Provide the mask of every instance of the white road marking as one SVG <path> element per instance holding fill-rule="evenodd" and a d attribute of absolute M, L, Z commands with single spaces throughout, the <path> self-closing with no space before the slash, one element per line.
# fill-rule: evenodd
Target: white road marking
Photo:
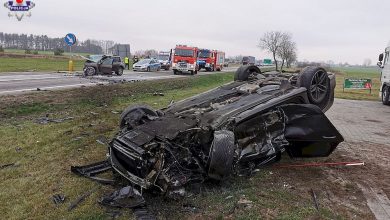
<path fill-rule="evenodd" d="M 40 87 L 38 88 L 42 90 L 59 89 L 72 88 L 76 87 L 87 86 L 92 86 L 98 84 L 107 84 L 102 82 L 100 83 L 86 83 L 78 84 L 66 85 L 56 86 L 44 87 Z M 37 91 L 37 88 L 28 88 L 24 89 L 14 90 L 4 91 L 0 91 L 0 94 L 5 94 L 14 93 L 30 91 Z"/>
<path fill-rule="evenodd" d="M 35 80 L 53 79 L 61 79 L 65 77 L 63 76 L 57 76 L 39 75 L 30 76 L 28 75 L 19 75 L 15 76 L 0 76 L 0 82 L 7 82 L 18 81 Z"/>

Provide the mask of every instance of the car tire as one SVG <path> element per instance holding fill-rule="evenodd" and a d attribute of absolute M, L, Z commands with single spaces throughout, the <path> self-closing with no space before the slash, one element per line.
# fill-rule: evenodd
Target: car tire
<path fill-rule="evenodd" d="M 157 72 L 161 70 L 161 67 L 158 67 L 157 70 Z"/>
<path fill-rule="evenodd" d="M 382 90 L 382 103 L 385 105 L 390 105 L 390 99 L 389 101 L 390 95 L 390 87 L 386 86 L 384 86 Z"/>
<path fill-rule="evenodd" d="M 117 73 L 115 74 L 119 76 L 123 75 L 124 70 L 121 66 L 118 70 L 119 71 L 114 72 Z"/>
<path fill-rule="evenodd" d="M 330 80 L 327 72 L 324 68 L 311 66 L 303 69 L 298 77 L 297 84 L 298 87 L 303 87 L 307 89 L 307 95 L 309 100 L 311 104 L 317 105 L 319 107 L 323 110 L 327 106 L 330 99 L 332 89 L 330 84 Z"/>
<path fill-rule="evenodd" d="M 147 72 L 150 72 L 150 67 L 147 67 Z"/>
<path fill-rule="evenodd" d="M 158 115 L 156 111 L 148 106 L 136 105 L 134 106 L 130 106 L 125 109 L 122 113 L 120 117 L 120 129 L 125 129 L 123 128 L 131 129 L 135 126 L 142 124 L 144 120 L 149 120 L 154 117 L 158 117 Z"/>
<path fill-rule="evenodd" d="M 214 131 L 214 138 L 210 150 L 208 168 L 208 177 L 212 179 L 218 180 L 222 180 L 229 176 L 232 173 L 235 150 L 235 139 L 233 131 L 224 130 Z"/>
<path fill-rule="evenodd" d="M 87 67 L 85 70 L 83 75 L 86 76 L 91 76 L 95 75 L 97 71 L 96 70 L 94 67 Z"/>
<path fill-rule="evenodd" d="M 256 76 L 257 74 L 261 74 L 261 70 L 257 67 L 253 65 L 246 65 L 238 68 L 235 74 L 234 79 L 236 81 L 246 81 L 250 80 Z"/>
<path fill-rule="evenodd" d="M 170 70 L 170 67 L 166 67 L 165 70 L 168 71 Z"/>
<path fill-rule="evenodd" d="M 177 75 L 178 73 L 178 71 L 177 70 L 173 70 L 174 75 Z"/>
<path fill-rule="evenodd" d="M 190 75 L 194 75 L 194 71 L 190 71 Z"/>

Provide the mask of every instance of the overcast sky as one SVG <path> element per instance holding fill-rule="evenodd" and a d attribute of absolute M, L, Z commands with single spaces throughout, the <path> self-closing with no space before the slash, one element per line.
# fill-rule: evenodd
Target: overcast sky
<path fill-rule="evenodd" d="M 35 0 L 36 6 L 32 11 L 32 17 L 24 18 L 20 23 L 14 18 L 8 18 L 7 9 L 3 7 L 4 0 L 0 0 L 0 32 L 19 33 L 46 34 L 52 37 L 61 37 L 70 32 L 75 33 L 78 38 L 84 40 L 88 38 L 106 40 L 113 40 L 120 43 L 130 43 L 133 51 L 153 48 L 159 50 L 167 50 L 178 44 L 184 44 L 225 51 L 228 55 L 251 55 L 260 58 L 268 58 L 268 54 L 257 47 L 259 39 L 266 31 L 276 30 L 290 32 L 298 45 L 298 60 L 348 62 L 352 64 L 362 64 L 365 58 L 370 58 L 375 64 L 378 56 L 390 40 L 389 16 L 390 10 L 390 0 L 384 0 L 231 0 L 121 0 Z"/>

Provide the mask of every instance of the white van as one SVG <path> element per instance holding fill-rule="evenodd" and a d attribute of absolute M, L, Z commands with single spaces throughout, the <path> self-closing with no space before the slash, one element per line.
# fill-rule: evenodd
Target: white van
<path fill-rule="evenodd" d="M 389 44 L 385 50 L 385 52 L 379 55 L 379 61 L 377 64 L 381 69 L 381 75 L 380 82 L 381 80 L 380 94 L 379 94 L 384 105 L 390 105 L 390 42 Z"/>

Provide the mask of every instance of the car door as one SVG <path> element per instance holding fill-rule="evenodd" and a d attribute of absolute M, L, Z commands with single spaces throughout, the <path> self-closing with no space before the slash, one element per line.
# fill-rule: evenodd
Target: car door
<path fill-rule="evenodd" d="M 112 71 L 116 72 L 121 66 L 121 64 L 122 62 L 120 57 L 115 57 L 114 56 L 113 61 Z"/>
<path fill-rule="evenodd" d="M 114 61 L 112 57 L 107 57 L 106 59 L 102 60 L 102 63 L 100 65 L 100 72 L 104 73 L 105 74 L 111 74 L 113 70 L 112 71 L 113 65 L 113 61 Z"/>
<path fill-rule="evenodd" d="M 150 67 L 151 71 L 156 71 L 157 70 L 156 65 L 156 61 L 155 60 L 151 60 L 150 63 Z"/>

